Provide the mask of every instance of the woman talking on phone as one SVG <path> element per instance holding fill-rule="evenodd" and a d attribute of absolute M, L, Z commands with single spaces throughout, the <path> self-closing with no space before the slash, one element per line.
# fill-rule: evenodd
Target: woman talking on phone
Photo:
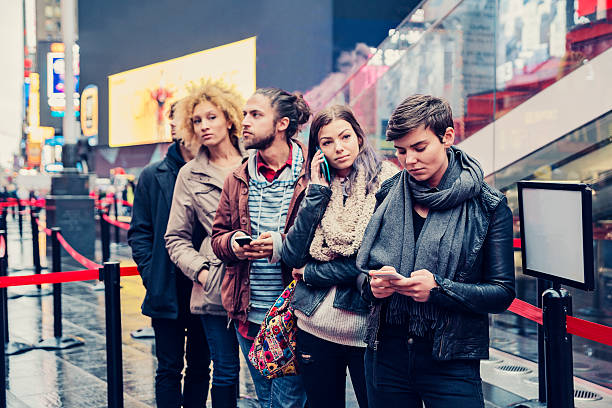
<path fill-rule="evenodd" d="M 365 347 L 364 340 L 368 308 L 356 285 L 359 272 L 355 264 L 355 258 L 366 226 L 374 210 L 376 192 L 382 182 L 399 171 L 392 163 L 382 161 L 368 141 L 361 127 L 348 107 L 336 105 L 319 112 L 314 118 L 310 129 L 308 157 L 312 158 L 306 169 L 310 183 L 296 220 L 286 237 L 281 254 L 283 262 L 294 268 L 294 278 L 298 280 L 293 299 L 298 328 L 296 340 L 298 363 L 310 407 L 345 407 L 346 372 L 348 367 L 359 406 L 363 408 L 368 407 L 363 362 Z"/>

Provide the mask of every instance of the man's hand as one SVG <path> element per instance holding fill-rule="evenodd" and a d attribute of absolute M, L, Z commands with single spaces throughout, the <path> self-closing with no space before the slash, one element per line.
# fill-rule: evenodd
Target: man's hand
<path fill-rule="evenodd" d="M 234 239 L 234 238 L 244 236 L 244 237 L 248 236 L 244 233 L 245 232 L 239 231 L 232 237 L 232 249 L 234 253 L 238 259 L 243 260 L 248 259 L 247 250 L 249 250 L 250 245 L 248 245 L 240 246 Z"/>
<path fill-rule="evenodd" d="M 272 234 L 269 232 L 264 232 L 256 239 L 249 244 L 240 247 L 233 239 L 232 248 L 234 253 L 239 259 L 244 260 L 246 259 L 251 260 L 266 258 L 270 258 L 273 253 L 273 243 Z M 240 231 L 233 237 L 245 236 L 247 235 Z"/>
<path fill-rule="evenodd" d="M 417 302 L 427 302 L 429 298 L 431 289 L 435 287 L 439 286 L 435 280 L 433 274 L 429 271 L 425 269 L 421 269 L 411 273 L 410 278 L 404 278 L 400 280 L 395 280 L 391 281 L 392 286 L 396 292 L 410 297 Z"/>

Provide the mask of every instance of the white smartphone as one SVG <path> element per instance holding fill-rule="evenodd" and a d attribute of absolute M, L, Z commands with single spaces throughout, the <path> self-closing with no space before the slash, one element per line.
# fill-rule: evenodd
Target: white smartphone
<path fill-rule="evenodd" d="M 404 277 L 397 272 L 393 270 L 380 270 L 376 271 L 371 271 L 370 274 L 371 277 L 376 277 L 376 278 L 392 280 L 395 279 L 403 279 Z"/>

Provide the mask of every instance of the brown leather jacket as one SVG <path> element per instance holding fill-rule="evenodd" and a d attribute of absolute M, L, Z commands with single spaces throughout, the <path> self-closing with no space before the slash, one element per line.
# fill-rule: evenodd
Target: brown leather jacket
<path fill-rule="evenodd" d="M 227 265 L 221 288 L 221 294 L 223 305 L 229 317 L 246 323 L 250 302 L 250 286 L 249 282 L 250 270 L 250 261 L 237 259 L 231 247 L 231 237 L 239 230 L 251 236 L 251 225 L 248 207 L 248 161 L 245 162 L 235 170 L 225 180 L 213 225 L 212 248 L 216 256 Z M 304 161 L 289 207 L 283 236 L 293 224 L 306 188 L 308 183 L 304 176 L 306 166 Z M 286 286 L 293 280 L 291 275 L 292 269 L 282 263 L 283 279 Z M 308 152 L 302 144 L 294 140 L 300 147 L 303 153 Z"/>

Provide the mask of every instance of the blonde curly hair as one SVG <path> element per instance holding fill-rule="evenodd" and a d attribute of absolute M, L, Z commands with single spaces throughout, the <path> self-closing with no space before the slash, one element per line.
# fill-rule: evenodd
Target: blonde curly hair
<path fill-rule="evenodd" d="M 210 102 L 224 113 L 226 119 L 231 125 L 229 132 L 230 140 L 237 149 L 241 151 L 239 142 L 242 129 L 243 111 L 244 101 L 233 85 L 229 85 L 222 80 L 204 79 L 198 84 L 191 84 L 188 88 L 189 94 L 178 102 L 175 110 L 175 114 L 178 131 L 187 147 L 194 152 L 198 151 L 200 146 L 191 121 L 194 108 L 199 104 L 203 102 Z"/>

